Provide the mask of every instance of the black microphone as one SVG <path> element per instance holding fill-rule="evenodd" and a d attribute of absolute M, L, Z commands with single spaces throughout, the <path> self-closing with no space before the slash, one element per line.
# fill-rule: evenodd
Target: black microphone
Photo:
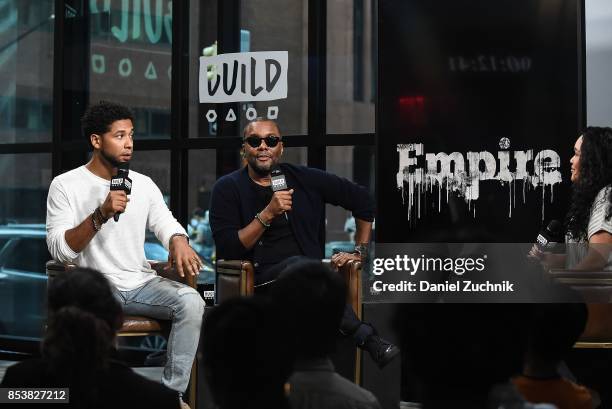
<path fill-rule="evenodd" d="M 552 220 L 545 229 L 541 230 L 538 235 L 536 241 L 538 248 L 542 251 L 551 251 L 555 249 L 558 244 L 563 243 L 563 236 L 564 236 L 562 223 L 556 220 Z"/>
<path fill-rule="evenodd" d="M 132 180 L 128 177 L 129 171 L 129 163 L 124 162 L 119 164 L 117 171 L 117 174 L 112 177 L 111 182 L 110 191 L 119 190 L 125 191 L 128 196 L 131 192 L 132 184 Z M 114 213 L 114 218 L 115 222 L 118 222 L 121 212 Z"/>
<path fill-rule="evenodd" d="M 281 191 L 284 190 L 288 190 L 288 188 L 285 177 L 278 165 L 274 165 L 271 169 L 271 187 L 273 192 Z M 284 213 L 286 220 L 288 220 L 288 216 L 286 212 Z"/>

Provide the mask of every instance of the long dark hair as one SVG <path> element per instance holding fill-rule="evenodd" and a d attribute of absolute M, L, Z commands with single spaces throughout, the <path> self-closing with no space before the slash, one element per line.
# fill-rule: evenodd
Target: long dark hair
<path fill-rule="evenodd" d="M 50 281 L 48 292 L 48 321 L 47 330 L 42 343 L 42 355 L 49 365 L 49 371 L 58 381 L 66 384 L 70 389 L 70 399 L 74 406 L 86 408 L 93 406 L 98 399 L 96 377 L 108 369 L 108 362 L 116 331 L 120 328 L 122 321 L 122 310 L 120 305 L 115 299 L 109 283 L 101 273 L 91 269 L 77 268 L 62 273 Z"/>
<path fill-rule="evenodd" d="M 582 136 L 583 140 L 580 152 L 580 159 L 577 179 L 573 186 L 572 201 L 566 219 L 567 231 L 572 238 L 576 240 L 586 239 L 590 212 L 595 198 L 599 191 L 612 183 L 612 129 L 608 127 L 588 127 Z M 609 219 L 612 215 L 612 193 L 608 192 L 607 200 L 608 204 L 605 217 Z"/>

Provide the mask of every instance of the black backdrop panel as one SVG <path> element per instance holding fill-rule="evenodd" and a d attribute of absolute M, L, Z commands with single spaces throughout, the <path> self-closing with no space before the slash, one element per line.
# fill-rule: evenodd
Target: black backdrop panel
<path fill-rule="evenodd" d="M 532 241 L 542 225 L 552 219 L 563 219 L 567 206 L 569 187 L 569 160 L 574 142 L 582 126 L 581 25 L 580 0 L 499 0 L 488 2 L 460 0 L 415 0 L 401 1 L 379 0 L 379 92 L 377 122 L 378 182 L 377 242 Z M 457 153 L 444 173 L 443 162 L 431 161 L 437 179 L 426 178 L 427 166 L 426 154 Z M 404 151 L 416 161 L 401 170 L 397 144 L 406 144 Z M 471 168 L 468 152 L 475 152 Z"/>

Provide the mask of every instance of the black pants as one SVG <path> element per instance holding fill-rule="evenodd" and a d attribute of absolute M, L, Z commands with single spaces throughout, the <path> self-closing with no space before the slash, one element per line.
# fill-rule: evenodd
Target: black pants
<path fill-rule="evenodd" d="M 258 265 L 255 269 L 255 289 L 258 294 L 265 293 L 272 283 L 281 273 L 284 269 L 293 264 L 302 260 L 313 260 L 305 256 L 292 256 L 276 264 Z M 339 329 L 342 334 L 349 335 L 353 337 L 357 345 L 363 345 L 367 337 L 375 332 L 372 326 L 363 322 L 358 318 L 350 305 L 346 304 Z"/>

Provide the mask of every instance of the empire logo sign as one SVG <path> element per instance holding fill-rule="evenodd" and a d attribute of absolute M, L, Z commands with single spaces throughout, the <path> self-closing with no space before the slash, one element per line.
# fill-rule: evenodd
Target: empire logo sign
<path fill-rule="evenodd" d="M 399 156 L 399 169 L 396 176 L 397 187 L 402 193 L 402 200 L 408 207 L 408 220 L 421 217 L 421 200 L 428 192 L 432 192 L 435 187 L 438 191 L 438 211 L 441 211 L 442 189 L 446 191 L 446 201 L 448 202 L 450 192 L 456 192 L 465 199 L 475 216 L 475 202 L 479 199 L 480 181 L 495 180 L 508 185 L 509 193 L 508 217 L 512 217 L 512 210 L 516 205 L 515 191 L 517 182 L 522 182 L 523 198 L 525 204 L 525 189 L 541 189 L 542 203 L 542 221 L 544 217 L 544 206 L 545 190 L 548 186 L 553 201 L 553 186 L 562 182 L 559 156 L 554 150 L 545 149 L 534 155 L 534 149 L 512 151 L 500 150 L 495 157 L 491 152 L 485 151 L 461 153 L 456 151 L 449 154 L 444 152 L 434 153 L 425 153 L 425 170 L 418 165 L 418 158 L 424 155 L 424 144 L 420 143 L 396 145 Z M 510 166 L 513 158 L 515 166 Z M 529 172 L 528 168 L 533 168 L 533 173 Z"/>

